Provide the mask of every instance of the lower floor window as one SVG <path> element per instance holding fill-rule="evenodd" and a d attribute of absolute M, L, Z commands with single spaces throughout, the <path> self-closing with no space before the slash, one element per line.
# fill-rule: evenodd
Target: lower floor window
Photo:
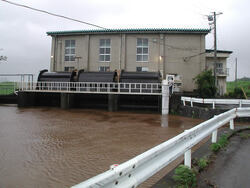
<path fill-rule="evenodd" d="M 75 68 L 73 66 L 71 67 L 64 67 L 64 71 L 68 72 L 72 72 Z"/>
<path fill-rule="evenodd" d="M 99 68 L 99 72 L 109 72 L 110 71 L 110 67 L 108 66 L 100 66 Z"/>
<path fill-rule="evenodd" d="M 148 67 L 136 67 L 136 72 L 148 72 Z"/>

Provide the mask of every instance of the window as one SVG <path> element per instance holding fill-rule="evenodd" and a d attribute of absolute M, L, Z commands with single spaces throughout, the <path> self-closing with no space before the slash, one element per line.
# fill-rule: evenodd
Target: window
<path fill-rule="evenodd" d="M 148 47 L 148 39 L 144 38 L 139 38 L 137 39 L 136 54 L 136 61 L 139 62 L 148 62 L 148 55 L 149 54 L 148 50 L 149 52 Z"/>
<path fill-rule="evenodd" d="M 65 61 L 75 61 L 75 40 L 65 40 Z"/>
<path fill-rule="evenodd" d="M 216 64 L 216 68 L 223 68 L 223 63 L 216 63 L 215 66 Z"/>
<path fill-rule="evenodd" d="M 110 71 L 110 67 L 108 66 L 100 66 L 99 68 L 99 72 L 109 72 Z"/>
<path fill-rule="evenodd" d="M 136 67 L 136 72 L 148 72 L 148 67 Z"/>
<path fill-rule="evenodd" d="M 109 39 L 100 39 L 99 56 L 99 61 L 102 62 L 110 62 L 110 58 L 111 46 L 111 40 Z"/>
<path fill-rule="evenodd" d="M 64 71 L 67 72 L 71 72 L 76 68 L 72 67 L 64 67 Z"/>

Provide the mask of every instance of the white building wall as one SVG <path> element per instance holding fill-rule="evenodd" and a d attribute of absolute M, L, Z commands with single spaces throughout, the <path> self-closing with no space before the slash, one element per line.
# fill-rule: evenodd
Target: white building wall
<path fill-rule="evenodd" d="M 205 35 L 203 34 L 146 34 L 118 34 L 101 34 L 62 36 L 52 37 L 52 47 L 51 54 L 54 58 L 51 58 L 51 71 L 64 71 L 64 67 L 73 67 L 77 69 L 84 69 L 88 71 L 98 71 L 99 66 L 109 66 L 111 71 L 123 69 L 127 71 L 136 71 L 136 67 L 148 67 L 148 71 L 160 71 L 163 73 L 164 79 L 166 74 L 171 73 L 182 75 L 183 81 L 183 91 L 192 91 L 195 87 L 193 78 L 205 68 L 205 54 L 201 53 L 205 51 Z M 136 62 L 136 42 L 137 38 L 148 38 L 149 56 L 149 62 Z M 100 39 L 111 39 L 111 58 L 110 62 L 99 62 L 99 43 Z M 76 56 L 81 57 L 80 59 L 72 62 L 68 62 L 64 61 L 65 40 L 76 40 Z"/>

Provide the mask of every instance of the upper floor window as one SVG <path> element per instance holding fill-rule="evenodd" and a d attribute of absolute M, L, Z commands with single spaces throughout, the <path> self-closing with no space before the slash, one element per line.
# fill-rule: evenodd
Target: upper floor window
<path fill-rule="evenodd" d="M 75 40 L 65 40 L 65 61 L 75 61 Z"/>
<path fill-rule="evenodd" d="M 216 63 L 215 66 L 216 64 L 216 68 L 223 68 L 223 63 Z"/>
<path fill-rule="evenodd" d="M 137 38 L 136 55 L 136 61 L 139 62 L 148 62 L 149 51 L 148 48 L 148 39 L 146 38 Z"/>
<path fill-rule="evenodd" d="M 148 72 L 148 67 L 136 67 L 136 72 Z"/>
<path fill-rule="evenodd" d="M 99 52 L 99 61 L 102 62 L 110 62 L 110 58 L 111 54 L 110 56 L 111 48 L 111 40 L 109 39 L 100 39 Z"/>

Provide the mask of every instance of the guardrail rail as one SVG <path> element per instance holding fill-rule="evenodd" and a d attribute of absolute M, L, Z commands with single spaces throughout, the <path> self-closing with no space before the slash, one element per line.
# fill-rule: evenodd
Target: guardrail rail
<path fill-rule="evenodd" d="M 115 167 L 113 167 L 109 170 L 72 187 L 73 188 L 95 188 L 99 187 L 108 188 L 112 187 L 127 188 L 134 188 L 155 174 L 170 163 L 176 159 L 184 154 L 184 161 L 185 165 L 191 167 L 191 148 L 202 140 L 208 136 L 212 134 L 212 141 L 214 144 L 217 140 L 217 129 L 229 122 L 230 124 L 230 129 L 234 129 L 234 118 L 239 117 L 250 117 L 250 108 L 235 108 L 212 118 L 188 130 L 187 130 L 173 138 L 137 156 L 128 161 L 121 164 Z"/>
<path fill-rule="evenodd" d="M 186 104 L 186 102 L 190 102 L 191 107 L 193 107 L 193 103 L 206 104 L 212 104 L 212 108 L 215 109 L 215 105 L 217 104 L 226 105 L 239 105 L 239 107 L 242 107 L 242 105 L 250 105 L 250 100 L 244 99 L 205 99 L 201 98 L 185 97 L 181 97 L 181 99 L 183 102 L 184 107 Z"/>

